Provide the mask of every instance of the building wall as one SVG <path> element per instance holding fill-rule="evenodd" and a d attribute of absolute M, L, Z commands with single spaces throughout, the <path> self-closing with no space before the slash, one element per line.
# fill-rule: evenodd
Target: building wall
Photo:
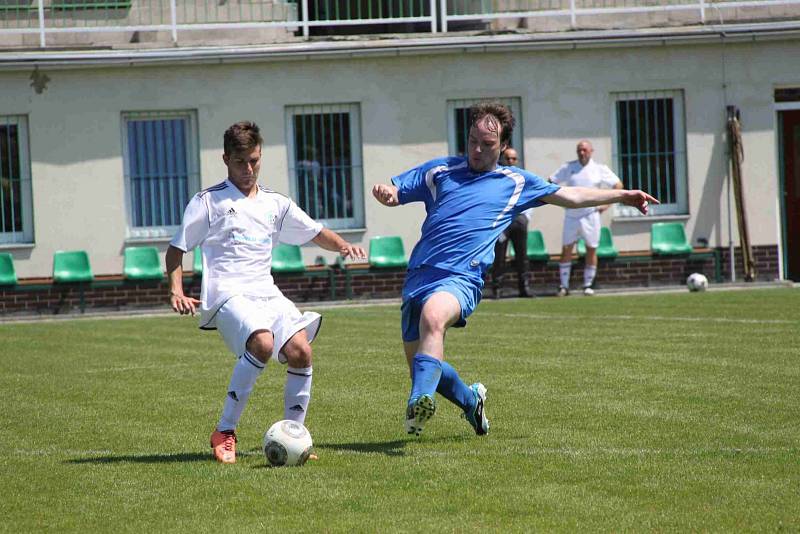
<path fill-rule="evenodd" d="M 778 177 L 773 89 L 779 85 L 800 85 L 800 61 L 796 41 L 519 51 L 500 53 L 422 54 L 385 57 L 116 68 L 41 69 L 51 79 L 40 95 L 30 85 L 30 71 L 0 71 L 0 114 L 28 114 L 33 187 L 35 247 L 10 246 L 20 278 L 50 276 L 55 250 L 88 249 L 95 274 L 120 274 L 127 227 L 121 141 L 121 112 L 194 109 L 197 113 L 202 187 L 213 185 L 226 177 L 221 159 L 223 130 L 236 120 L 251 119 L 260 124 L 266 141 L 260 181 L 281 192 L 290 193 L 284 115 L 286 105 L 359 102 L 361 108 L 366 230 L 344 232 L 348 239 L 366 245 L 373 235 L 400 234 L 409 253 L 424 215 L 421 205 L 387 209 L 370 198 L 371 187 L 412 166 L 448 152 L 446 106 L 448 99 L 520 96 L 526 168 L 546 177 L 573 155 L 576 142 L 583 137 L 595 141 L 595 160 L 611 165 L 612 92 L 679 89 L 684 91 L 689 185 L 689 217 L 685 219 L 690 239 L 707 238 L 711 246 L 727 246 L 729 239 L 725 117 L 725 103 L 741 107 L 745 150 L 745 191 L 752 244 L 769 246 L 779 244 Z M 610 209 L 602 218 L 611 227 L 620 250 L 649 249 L 650 219 L 621 220 Z M 559 251 L 563 210 L 550 205 L 536 211 L 532 226 L 542 230 L 550 253 Z M 303 250 L 309 264 L 321 251 L 310 246 Z M 166 239 L 155 242 L 164 251 Z M 737 245 L 735 218 L 731 223 Z"/>

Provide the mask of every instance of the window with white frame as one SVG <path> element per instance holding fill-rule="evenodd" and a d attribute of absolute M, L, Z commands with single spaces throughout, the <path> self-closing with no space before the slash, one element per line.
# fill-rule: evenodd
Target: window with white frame
<path fill-rule="evenodd" d="M 467 141 L 469 133 L 469 107 L 484 101 L 497 101 L 509 107 L 515 119 L 515 127 L 512 133 L 510 146 L 518 150 L 519 161 L 518 166 L 524 169 L 524 160 L 521 105 L 520 97 L 509 97 L 507 98 L 486 98 L 451 100 L 447 102 L 448 110 L 448 142 L 449 154 L 457 156 L 466 156 L 467 150 Z"/>
<path fill-rule="evenodd" d="M 183 212 L 190 198 L 199 188 L 199 154 L 197 144 L 196 114 L 192 111 L 177 111 L 173 112 L 123 112 L 123 150 L 125 173 L 129 238 L 170 237 L 180 224 Z"/>
<path fill-rule="evenodd" d="M 33 243 L 33 226 L 31 181 L 27 121 L 26 116 L 0 116 L 0 243 Z"/>
<path fill-rule="evenodd" d="M 626 188 L 645 190 L 660 200 L 661 204 L 651 206 L 650 215 L 688 214 L 687 195 L 686 144 L 684 120 L 683 91 L 677 90 L 616 93 L 612 94 L 613 108 L 612 154 L 615 170 Z M 634 208 L 617 205 L 616 214 L 623 216 L 639 216 L 639 212 Z"/>
<path fill-rule="evenodd" d="M 300 207 L 314 219 L 333 229 L 364 228 L 362 159 L 359 104 L 330 104 L 291 106 L 286 107 L 287 146 L 291 195 Z"/>

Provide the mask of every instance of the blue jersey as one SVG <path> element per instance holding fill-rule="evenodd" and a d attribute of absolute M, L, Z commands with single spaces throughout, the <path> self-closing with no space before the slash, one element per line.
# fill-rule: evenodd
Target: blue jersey
<path fill-rule="evenodd" d="M 409 270 L 425 265 L 465 275 L 482 284 L 483 275 L 494 259 L 494 244 L 501 233 L 521 211 L 544 204 L 540 199 L 557 191 L 560 187 L 522 169 L 502 166 L 487 172 L 474 172 L 470 170 L 467 159 L 463 157 L 449 157 L 430 161 L 393 178 L 392 182 L 398 189 L 398 199 L 401 204 L 420 201 L 425 203 L 427 215 L 422 227 L 421 238 L 414 248 L 409 261 Z"/>

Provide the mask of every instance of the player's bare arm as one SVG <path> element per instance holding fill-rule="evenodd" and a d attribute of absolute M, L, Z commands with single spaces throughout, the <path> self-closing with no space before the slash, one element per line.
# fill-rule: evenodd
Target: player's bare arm
<path fill-rule="evenodd" d="M 182 315 L 190 314 L 194 316 L 196 312 L 196 307 L 201 303 L 199 300 L 186 296 L 183 291 L 182 280 L 183 276 L 182 263 L 184 252 L 173 246 L 169 246 L 166 254 L 165 261 L 170 288 L 169 297 L 171 306 L 174 311 Z"/>
<path fill-rule="evenodd" d="M 396 186 L 385 184 L 377 184 L 373 187 L 372 192 L 373 196 L 382 204 L 386 206 L 393 207 L 399 205 L 398 190 Z"/>
<path fill-rule="evenodd" d="M 545 196 L 541 200 L 547 203 L 567 208 L 576 208 L 596 206 L 613 203 L 619 203 L 634 207 L 646 215 L 650 204 L 660 204 L 658 200 L 642 190 L 629 190 L 619 189 L 605 190 L 581 187 L 563 187 L 553 194 Z"/>
<path fill-rule="evenodd" d="M 601 213 L 607 210 L 610 206 L 609 204 L 606 204 L 598 206 L 598 211 Z M 622 183 L 619 181 L 617 181 L 613 188 L 613 189 L 618 190 L 622 189 L 623 187 Z"/>
<path fill-rule="evenodd" d="M 366 258 L 365 250 L 361 247 L 347 242 L 338 234 L 328 229 L 324 228 L 312 241 L 317 245 L 326 250 L 338 252 L 343 258 L 362 259 Z"/>

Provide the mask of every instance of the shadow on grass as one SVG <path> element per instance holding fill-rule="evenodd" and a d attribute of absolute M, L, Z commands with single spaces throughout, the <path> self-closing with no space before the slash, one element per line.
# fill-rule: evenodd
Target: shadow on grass
<path fill-rule="evenodd" d="M 378 453 L 390 456 L 402 456 L 406 453 L 402 450 L 408 442 L 408 440 L 394 440 L 387 442 L 365 442 L 343 443 L 338 444 L 328 443 L 315 444 L 315 448 L 321 451 L 325 450 L 344 451 L 368 454 L 373 453 Z"/>
<path fill-rule="evenodd" d="M 197 462 L 201 461 L 205 462 L 214 461 L 213 457 L 208 453 L 164 453 L 162 454 L 136 455 L 118 455 L 96 456 L 66 460 L 65 463 L 72 464 L 107 464 L 128 462 L 133 463 L 176 463 Z"/>

